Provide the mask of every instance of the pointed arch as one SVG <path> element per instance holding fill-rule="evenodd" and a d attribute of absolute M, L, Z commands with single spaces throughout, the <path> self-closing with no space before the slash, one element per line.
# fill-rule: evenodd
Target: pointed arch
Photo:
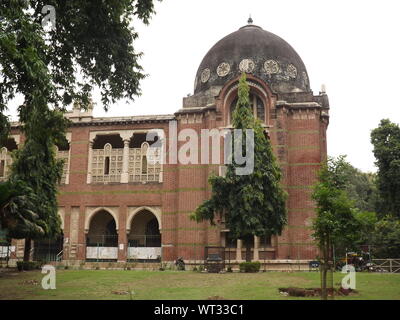
<path fill-rule="evenodd" d="M 160 212 L 159 212 L 153 208 L 145 206 L 141 206 L 143 207 L 134 208 L 136 209 L 131 212 L 130 212 L 127 219 L 126 226 L 127 233 L 129 233 L 131 230 L 132 221 L 136 215 L 143 211 L 147 211 L 153 214 L 157 220 L 158 222 L 160 232 L 161 234 L 162 226 L 162 221 Z"/>
<path fill-rule="evenodd" d="M 116 226 L 116 230 L 118 234 L 119 229 L 119 225 L 118 214 L 109 208 L 105 207 L 101 207 L 97 208 L 85 216 L 85 233 L 87 233 L 89 232 L 90 224 L 94 216 L 98 213 L 102 211 L 104 211 L 110 214 L 114 219 Z"/>

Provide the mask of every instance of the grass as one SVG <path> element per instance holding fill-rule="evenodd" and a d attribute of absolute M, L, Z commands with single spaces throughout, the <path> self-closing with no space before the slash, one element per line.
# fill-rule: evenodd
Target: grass
<path fill-rule="evenodd" d="M 217 274 L 200 273 L 189 271 L 182 272 L 174 271 L 131 271 L 99 270 L 57 270 L 56 290 L 44 290 L 41 286 L 41 280 L 43 276 L 40 271 L 19 272 L 13 271 L 0 271 L 0 299 L 38 299 L 42 300 L 61 299 L 83 300 L 90 299 L 117 299 L 130 300 L 130 294 L 121 295 L 114 292 L 134 292 L 131 298 L 141 300 L 188 300 L 202 300 L 212 296 L 219 296 L 226 299 L 267 300 L 306 299 L 304 298 L 294 298 L 282 296 L 277 289 L 281 287 L 319 287 L 319 272 L 306 272 L 288 273 L 272 272 L 252 274 L 235 273 Z M 381 274 L 357 273 L 356 283 L 359 294 L 346 297 L 335 297 L 341 300 L 364 299 L 387 300 L 400 300 L 400 274 Z M 335 273 L 334 282 L 338 285 L 341 281 L 343 274 Z"/>

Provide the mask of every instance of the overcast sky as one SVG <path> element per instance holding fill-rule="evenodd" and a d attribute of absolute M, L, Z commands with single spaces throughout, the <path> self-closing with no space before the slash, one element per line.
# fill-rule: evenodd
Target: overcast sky
<path fill-rule="evenodd" d="M 371 1 L 367 0 L 284 0 L 277 1 L 259 0 L 165 0 L 156 4 L 156 13 L 149 25 L 135 24 L 140 37 L 136 43 L 137 50 L 145 52 L 141 63 L 149 77 L 141 82 L 142 96 L 127 104 L 124 100 L 112 106 L 108 113 L 104 113 L 97 93 L 94 98 L 98 103 L 94 111 L 94 116 L 123 116 L 173 113 L 182 107 L 182 98 L 193 91 L 195 74 L 202 59 L 208 51 L 217 41 L 246 24 L 250 13 L 255 24 L 283 38 L 297 51 L 306 65 L 314 94 L 318 94 L 322 83 L 326 85 L 331 107 L 328 134 L 328 154 L 334 156 L 346 154 L 353 165 L 365 171 L 376 171 L 370 140 L 370 130 L 378 126 L 380 119 L 389 118 L 396 123 L 400 122 L 400 103 L 398 98 L 400 73 L 400 0 Z M 10 110 L 13 115 L 16 110 Z"/>

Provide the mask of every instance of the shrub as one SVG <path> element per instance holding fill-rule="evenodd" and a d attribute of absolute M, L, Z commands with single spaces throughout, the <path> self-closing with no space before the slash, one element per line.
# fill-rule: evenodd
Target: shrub
<path fill-rule="evenodd" d="M 18 271 L 23 271 L 23 261 L 17 261 L 17 267 Z"/>
<path fill-rule="evenodd" d="M 305 289 L 297 288 L 288 288 L 288 289 L 287 293 L 288 291 L 289 296 L 298 297 L 305 297 L 306 295 L 306 291 Z"/>
<path fill-rule="evenodd" d="M 233 272 L 232 267 L 229 266 L 227 269 L 228 274 L 229 273 L 232 273 Z"/>
<path fill-rule="evenodd" d="M 261 264 L 259 263 L 261 262 L 244 262 L 239 264 L 240 272 L 250 273 L 254 273 L 259 272 Z"/>

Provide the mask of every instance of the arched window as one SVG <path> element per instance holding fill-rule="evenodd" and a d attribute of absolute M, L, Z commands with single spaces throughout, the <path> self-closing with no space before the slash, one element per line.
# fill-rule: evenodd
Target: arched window
<path fill-rule="evenodd" d="M 2 147 L 4 148 L 0 148 L 0 181 L 6 180 L 8 178 L 9 170 L 9 166 L 11 165 L 12 161 L 11 155 L 6 147 Z"/>
<path fill-rule="evenodd" d="M 147 162 L 147 157 L 148 156 L 144 155 L 142 157 L 142 174 L 147 174 L 148 163 Z"/>
<path fill-rule="evenodd" d="M 250 102 L 250 104 L 254 117 L 258 119 L 263 122 L 265 122 L 265 107 L 263 102 L 262 99 L 258 96 L 254 94 L 250 94 L 249 98 Z M 238 98 L 235 98 L 231 104 L 230 109 L 230 119 L 232 125 L 232 123 L 234 110 L 235 110 L 238 100 Z"/>
<path fill-rule="evenodd" d="M 13 151 L 17 149 L 17 144 L 14 138 L 10 138 L 5 141 L 5 144 L 0 146 L 0 181 L 4 181 L 8 178 L 10 171 L 11 165 L 13 161 L 11 154 L 12 152 Z"/>
<path fill-rule="evenodd" d="M 60 183 L 63 184 L 68 184 L 69 182 L 69 172 L 70 150 L 70 146 L 68 141 L 65 137 L 59 141 L 56 145 L 55 147 L 56 151 L 56 156 L 58 160 L 62 160 L 63 162 L 63 168 L 62 177 Z"/>
<path fill-rule="evenodd" d="M 148 171 L 147 150 L 148 152 L 149 145 L 147 142 L 143 142 L 141 148 L 142 152 L 142 156 L 141 169 L 142 175 L 147 175 Z"/>
<path fill-rule="evenodd" d="M 108 156 L 106 157 L 105 158 L 104 169 L 104 173 L 105 175 L 109 175 L 110 171 L 110 157 Z"/>

